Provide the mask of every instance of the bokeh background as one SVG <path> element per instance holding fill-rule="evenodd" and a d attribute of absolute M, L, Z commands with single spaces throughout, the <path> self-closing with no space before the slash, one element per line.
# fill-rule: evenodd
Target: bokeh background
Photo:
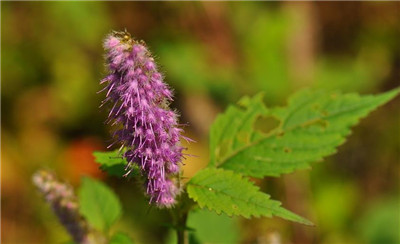
<path fill-rule="evenodd" d="M 139 243 L 167 243 L 171 238 L 168 213 L 149 207 L 136 182 L 109 177 L 100 171 L 92 156 L 92 150 L 104 150 L 111 137 L 104 122 L 108 112 L 97 108 L 104 94 L 95 94 L 100 88 L 98 82 L 104 75 L 102 40 L 110 31 L 127 29 L 136 38 L 145 40 L 155 56 L 176 96 L 173 106 L 181 111 L 181 123 L 188 123 L 187 134 L 198 142 L 189 145 L 189 153 L 199 156 L 186 159 L 185 174 L 190 177 L 208 161 L 208 130 L 216 115 L 242 96 L 265 91 L 267 105 L 283 105 L 290 94 L 304 87 L 339 89 L 345 92 L 374 93 L 383 92 L 400 85 L 400 3 L 396 2 L 162 2 L 1 2 L 1 219 L 2 243 L 65 243 L 69 237 L 31 183 L 31 175 L 39 168 L 49 168 L 74 186 L 79 186 L 82 174 L 105 180 L 121 198 L 125 214 L 117 225 Z M 400 195 L 399 197 L 399 116 L 400 98 L 396 99 L 365 118 L 335 156 L 328 157 L 323 163 L 313 164 L 313 169 L 300 171 L 280 178 L 267 178 L 257 183 L 275 199 L 282 200 L 284 206 L 316 223 L 316 227 L 308 227 L 277 219 L 260 218 L 251 220 L 215 216 L 205 211 L 192 216 L 188 223 L 199 226 L 198 234 L 202 242 L 215 243 L 355 243 L 399 244 Z"/>

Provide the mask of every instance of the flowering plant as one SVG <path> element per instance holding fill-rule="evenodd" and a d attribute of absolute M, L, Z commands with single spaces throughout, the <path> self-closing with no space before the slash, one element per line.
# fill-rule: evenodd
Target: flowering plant
<path fill-rule="evenodd" d="M 183 131 L 178 121 L 178 113 L 170 108 L 173 95 L 144 42 L 136 41 L 126 32 L 112 32 L 105 40 L 106 61 L 109 74 L 100 82 L 104 85 L 105 98 L 101 106 L 108 104 L 110 109 L 107 121 L 114 128 L 112 134 L 114 141 L 109 147 L 118 146 L 116 150 L 108 152 L 95 152 L 94 155 L 102 170 L 119 177 L 136 177 L 144 179 L 144 192 L 148 197 L 150 205 L 169 209 L 172 215 L 173 227 L 177 232 L 177 243 L 187 243 L 189 228 L 186 223 L 188 214 L 197 208 L 207 208 L 218 214 L 224 213 L 229 216 L 256 217 L 270 217 L 275 216 L 306 225 L 313 225 L 312 222 L 283 208 L 280 202 L 272 199 L 252 182 L 249 178 L 277 177 L 301 169 L 308 168 L 310 164 L 335 153 L 338 146 L 344 143 L 353 126 L 370 112 L 395 97 L 400 90 L 396 89 L 377 95 L 342 94 L 338 92 L 303 90 L 292 96 L 286 106 L 267 108 L 263 102 L 263 94 L 242 98 L 237 105 L 230 105 L 226 111 L 218 116 L 210 129 L 210 160 L 208 166 L 201 170 L 183 185 L 181 179 L 181 166 L 184 160 L 183 148 L 180 143 L 180 139 L 191 140 L 182 135 Z M 86 180 L 83 185 L 79 195 L 80 213 L 89 226 L 102 230 L 107 230 L 121 214 L 121 208 L 117 197 L 104 184 Z M 273 118 L 279 122 L 277 126 L 266 132 L 255 129 L 255 121 L 261 117 Z M 94 201 L 88 195 L 95 194 L 105 200 L 100 203 L 99 212 L 89 207 Z M 123 237 L 114 235 L 110 240 L 115 240 Z"/>

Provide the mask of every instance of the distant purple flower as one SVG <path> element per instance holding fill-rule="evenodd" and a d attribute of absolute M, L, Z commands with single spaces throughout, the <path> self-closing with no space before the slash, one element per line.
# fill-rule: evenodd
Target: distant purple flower
<path fill-rule="evenodd" d="M 46 170 L 39 170 L 33 175 L 32 180 L 34 184 L 44 197 L 61 223 L 66 229 L 71 236 L 75 243 L 84 244 L 97 244 L 106 243 L 106 237 L 100 232 L 92 228 L 84 217 L 80 214 L 79 209 L 78 197 L 76 195 L 72 187 L 68 184 L 59 180 L 54 173 Z"/>
<path fill-rule="evenodd" d="M 127 174 L 129 174 L 133 164 L 137 164 L 147 178 L 147 193 L 150 197 L 150 203 L 154 202 L 160 207 L 171 207 L 175 202 L 175 198 L 179 190 L 173 176 L 179 173 L 183 148 L 180 144 L 180 138 L 189 139 L 181 135 L 183 130 L 178 127 L 178 115 L 167 107 L 172 100 L 172 93 L 168 87 L 163 81 L 163 77 L 158 71 L 155 62 L 144 43 L 133 40 L 127 32 L 114 32 L 105 39 L 104 46 L 107 52 L 106 57 L 109 74 L 101 83 L 107 82 L 107 86 L 103 90 L 107 91 L 104 103 L 111 103 L 108 121 L 117 126 L 116 131 L 112 134 L 115 140 L 113 144 L 121 144 L 126 150 L 123 156 L 128 160 Z"/>
<path fill-rule="evenodd" d="M 54 174 L 44 170 L 40 170 L 33 175 L 33 182 L 44 196 L 46 200 L 51 206 L 54 212 L 77 244 L 78 243 L 85 244 L 92 243 L 88 237 L 89 235 L 89 227 L 85 220 L 79 213 L 78 208 L 79 208 L 77 199 L 71 186 L 57 180 Z"/>

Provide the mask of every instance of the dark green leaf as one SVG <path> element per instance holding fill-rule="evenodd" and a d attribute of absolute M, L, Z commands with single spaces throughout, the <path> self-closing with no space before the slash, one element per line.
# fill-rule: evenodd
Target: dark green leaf
<path fill-rule="evenodd" d="M 127 161 L 122 157 L 122 153 L 118 150 L 113 150 L 115 151 L 103 152 L 97 152 L 99 151 L 93 152 L 93 154 L 96 162 L 100 164 L 100 169 L 107 172 L 110 176 L 111 175 L 119 177 L 122 177 L 126 172 L 125 168 L 127 164 Z M 133 165 L 134 169 L 132 171 L 129 175 L 129 177 L 131 177 L 137 175 L 139 171 L 137 166 Z"/>

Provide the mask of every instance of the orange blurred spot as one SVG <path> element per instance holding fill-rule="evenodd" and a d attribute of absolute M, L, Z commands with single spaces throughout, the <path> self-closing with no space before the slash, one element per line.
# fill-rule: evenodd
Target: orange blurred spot
<path fill-rule="evenodd" d="M 105 177 L 107 173 L 103 173 L 99 168 L 99 164 L 96 163 L 92 154 L 94 151 L 98 151 L 105 150 L 100 140 L 96 138 L 89 137 L 73 141 L 70 145 L 68 145 L 63 156 L 62 162 L 65 162 L 65 178 L 69 179 L 70 183 L 74 185 L 78 185 L 82 176 L 89 176 L 101 179 Z"/>

